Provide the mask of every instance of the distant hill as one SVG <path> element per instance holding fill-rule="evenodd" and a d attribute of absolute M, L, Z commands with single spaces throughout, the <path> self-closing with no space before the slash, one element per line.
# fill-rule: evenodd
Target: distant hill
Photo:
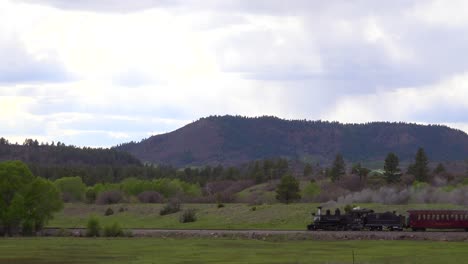
<path fill-rule="evenodd" d="M 372 161 L 383 160 L 388 152 L 395 152 L 403 162 L 412 160 L 418 147 L 423 147 L 431 160 L 443 161 L 460 160 L 468 158 L 468 135 L 462 131 L 439 125 L 422 125 L 403 123 L 377 122 L 362 124 L 343 124 L 336 122 L 310 121 L 300 120 L 285 120 L 274 117 L 268 117 L 248 118 L 236 116 L 213 116 L 207 118 L 203 118 L 170 133 L 153 136 L 138 143 L 132 142 L 119 145 L 115 149 L 129 152 L 142 161 L 159 164 L 171 164 L 177 166 L 217 164 L 234 165 L 253 160 L 274 157 L 284 157 L 309 161 L 327 163 L 331 161 L 337 153 L 341 153 L 349 161 Z"/>
<path fill-rule="evenodd" d="M 87 148 L 80 148 L 72 146 L 67 146 L 60 142 L 56 144 L 52 145 L 39 144 L 38 140 L 26 139 L 22 145 L 18 144 L 11 144 L 3 138 L 0 138 L 0 161 L 9 160 L 20 160 L 29 164 L 39 164 L 42 166 L 83 166 L 81 165 L 94 166 L 101 165 L 116 166 L 141 165 L 141 162 L 130 154 L 113 149 Z"/>

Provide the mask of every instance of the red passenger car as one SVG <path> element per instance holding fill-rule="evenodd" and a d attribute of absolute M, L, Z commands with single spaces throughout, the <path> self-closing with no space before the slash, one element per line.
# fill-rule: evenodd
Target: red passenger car
<path fill-rule="evenodd" d="M 430 229 L 463 229 L 468 232 L 468 210 L 410 210 L 408 218 L 408 227 L 415 231 L 424 231 L 429 228 Z"/>

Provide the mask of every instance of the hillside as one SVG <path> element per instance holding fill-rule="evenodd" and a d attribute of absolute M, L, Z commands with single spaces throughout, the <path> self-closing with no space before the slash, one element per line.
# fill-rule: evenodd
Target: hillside
<path fill-rule="evenodd" d="M 383 160 L 388 152 L 395 152 L 404 162 L 412 159 L 418 147 L 423 147 L 431 160 L 443 161 L 468 159 L 468 135 L 462 131 L 438 125 L 420 125 L 404 123 L 377 122 L 364 124 L 343 124 L 336 122 L 310 121 L 300 120 L 284 120 L 274 117 L 268 117 L 248 118 L 236 116 L 213 116 L 196 121 L 170 133 L 153 136 L 138 143 L 132 142 L 120 145 L 116 149 L 129 152 L 144 162 L 171 164 L 177 166 L 213 164 L 221 164 L 230 165 L 263 158 L 282 157 L 327 163 L 338 153 L 342 153 L 345 158 L 350 161 L 366 161 Z"/>
<path fill-rule="evenodd" d="M 73 146 L 67 146 L 64 144 L 59 142 L 56 144 L 51 145 L 47 144 L 39 144 L 38 140 L 26 139 L 22 145 L 18 144 L 11 144 L 3 138 L 0 138 L 0 161 L 9 160 L 20 160 L 29 164 L 40 164 L 44 166 L 59 165 L 65 166 L 76 165 L 89 165 L 93 166 L 100 165 L 107 165 L 111 166 L 118 165 L 122 166 L 129 165 L 139 165 L 141 164 L 139 160 L 130 154 L 112 149 L 90 148 L 80 148 Z"/>

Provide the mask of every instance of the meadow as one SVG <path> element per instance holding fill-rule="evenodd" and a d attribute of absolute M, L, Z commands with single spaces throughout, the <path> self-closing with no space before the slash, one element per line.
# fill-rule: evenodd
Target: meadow
<path fill-rule="evenodd" d="M 462 242 L 396 241 L 288 241 L 279 242 L 235 239 L 178 239 L 146 238 L 121 238 L 115 239 L 93 238 L 6 238 L 0 240 L 0 264 L 34 264 L 57 263 L 70 264 L 93 263 L 222 263 L 353 263 L 353 251 L 354 253 L 354 263 L 390 263 L 411 264 L 465 263 L 468 258 L 467 244 Z"/>
<path fill-rule="evenodd" d="M 92 205 L 80 203 L 67 203 L 63 211 L 56 214 L 53 220 L 48 223 L 48 227 L 60 227 L 64 228 L 85 227 L 88 219 L 92 215 L 98 218 L 101 224 L 105 225 L 117 222 L 124 228 L 159 228 L 182 229 L 261 229 L 284 230 L 304 230 L 312 218 L 311 213 L 316 211 L 318 204 L 308 203 L 256 205 L 252 206 L 240 203 L 223 205 L 226 207 L 218 208 L 216 204 L 182 204 L 182 210 L 191 208 L 196 210 L 197 222 L 183 223 L 178 222 L 181 212 L 163 216 L 158 215 L 164 204 L 145 204 L 137 203 L 106 205 Z M 407 209 L 454 209 L 467 207 L 448 204 L 420 204 L 398 205 L 366 204 L 356 204 L 364 208 L 371 208 L 378 212 L 395 211 L 400 214 L 406 214 Z M 103 215 L 109 207 L 113 210 L 115 214 L 108 216 Z M 336 207 L 331 207 L 332 213 Z"/>

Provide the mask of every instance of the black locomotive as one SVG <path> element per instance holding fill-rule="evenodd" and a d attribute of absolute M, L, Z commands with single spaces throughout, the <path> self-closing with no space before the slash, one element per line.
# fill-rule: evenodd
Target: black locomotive
<path fill-rule="evenodd" d="M 322 214 L 322 208 L 318 206 L 318 214 L 313 214 L 314 218 L 313 223 L 307 226 L 308 230 L 353 230 L 357 231 L 364 230 L 377 230 L 375 231 L 388 230 L 392 231 L 395 230 L 401 231 L 405 226 L 405 217 L 401 215 L 397 215 L 393 212 L 376 213 L 372 210 L 366 209 L 355 208 L 346 213 L 342 214 L 338 208 L 335 211 L 333 215 L 328 209 L 325 214 Z"/>

